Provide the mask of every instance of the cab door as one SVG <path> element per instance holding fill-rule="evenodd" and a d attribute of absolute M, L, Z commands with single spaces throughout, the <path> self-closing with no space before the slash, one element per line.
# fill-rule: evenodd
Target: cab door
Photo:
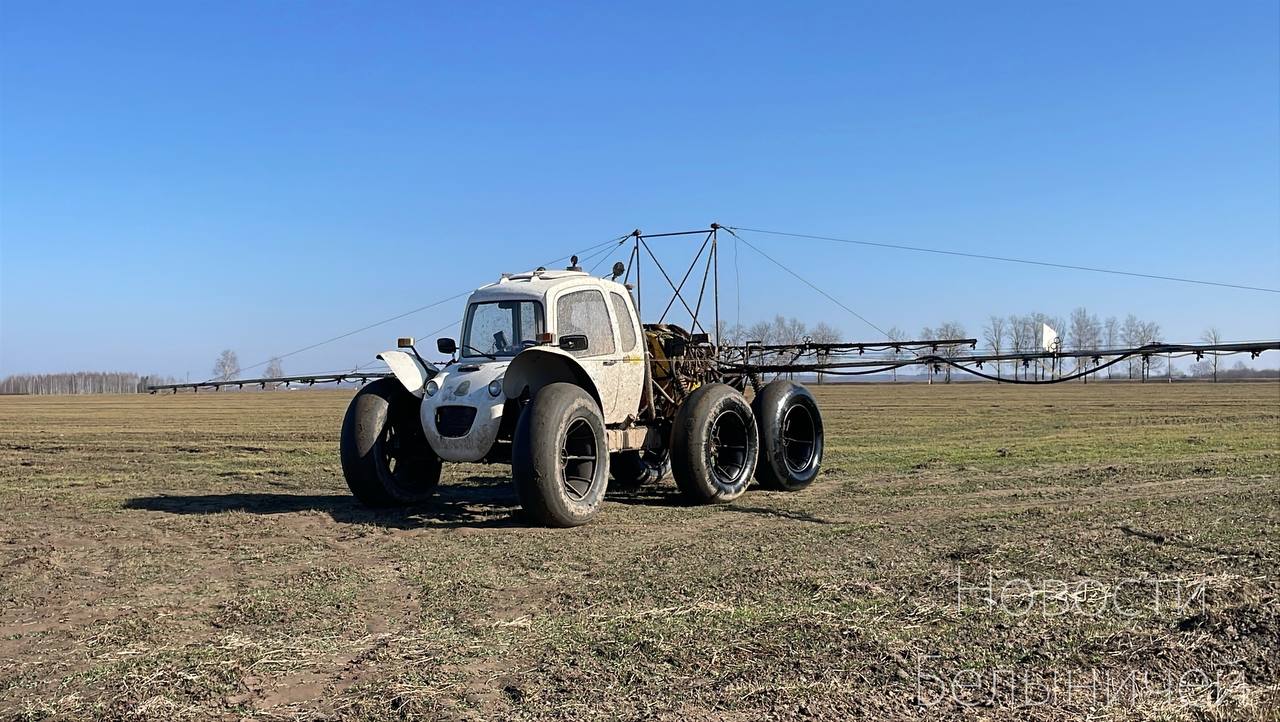
<path fill-rule="evenodd" d="M 620 420 L 630 416 L 637 416 L 645 379 L 645 353 L 642 345 L 644 338 L 629 296 L 616 291 L 610 290 L 608 294 L 611 309 L 614 313 L 620 359 L 619 364 L 617 390 L 617 412 Z"/>
<path fill-rule="evenodd" d="M 611 312 L 605 294 L 596 286 L 563 291 L 556 300 L 556 334 L 558 339 L 577 334 L 584 335 L 588 340 L 587 348 L 570 352 L 582 365 L 594 382 L 600 395 L 603 416 L 606 423 L 621 421 L 618 411 L 618 386 L 622 379 L 623 364 Z"/>

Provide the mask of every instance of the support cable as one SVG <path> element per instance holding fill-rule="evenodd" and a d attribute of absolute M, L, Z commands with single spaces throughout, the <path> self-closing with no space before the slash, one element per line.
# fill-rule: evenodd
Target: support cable
<path fill-rule="evenodd" d="M 723 226 L 731 232 L 738 230 L 772 235 L 893 249 L 994 261 L 1117 275 L 1176 282 L 1280 294 L 1278 289 L 1163 275 L 1026 259 L 904 245 L 848 239 L 826 236 L 740 227 Z"/>
<path fill-rule="evenodd" d="M 415 336 L 415 340 L 421 338 L 431 338 L 457 324 L 458 320 L 453 320 L 440 327 L 426 333 Z M 384 362 L 380 359 L 375 358 L 373 360 L 357 366 L 353 369 L 352 373 L 356 373 L 373 366 Z"/>
<path fill-rule="evenodd" d="M 275 359 L 281 360 L 357 334 L 443 304 L 467 296 L 471 291 L 465 291 L 440 300 L 341 334 L 325 340 L 279 355 L 258 363 L 242 368 L 242 372 L 265 365 Z"/>
<path fill-rule="evenodd" d="M 801 276 L 754 245 L 739 236 L 732 227 L 722 226 L 728 232 L 747 246 L 795 278 L 819 293 L 889 339 L 889 334 L 884 330 L 825 291 Z"/>
<path fill-rule="evenodd" d="M 738 237 L 730 232 L 734 237 L 734 251 L 733 255 L 735 279 L 735 325 L 741 328 L 740 299 L 740 275 L 738 261 Z"/>
<path fill-rule="evenodd" d="M 469 295 L 473 290 L 467 290 L 437 301 L 375 322 L 310 345 L 283 354 L 277 355 L 257 363 L 241 368 L 241 373 L 267 364 L 276 359 L 284 359 L 366 331 Z M 541 265 L 548 266 L 570 258 L 574 256 L 597 251 L 603 247 L 623 241 L 630 235 L 594 244 L 577 252 L 551 260 Z M 214 379 L 206 379 L 207 383 Z"/>
<path fill-rule="evenodd" d="M 615 248 L 604 248 L 600 257 L 588 272 L 590 274 L 594 275 L 595 272 L 599 265 L 609 258 L 610 252 Z M 629 235 L 623 237 L 616 242 L 616 247 L 621 247 L 630 237 Z"/>

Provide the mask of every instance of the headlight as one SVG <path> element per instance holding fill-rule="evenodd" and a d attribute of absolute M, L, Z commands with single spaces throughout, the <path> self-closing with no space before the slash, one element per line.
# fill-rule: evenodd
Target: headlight
<path fill-rule="evenodd" d="M 431 380 L 426 383 L 425 389 L 425 393 L 428 398 L 432 396 L 439 391 L 439 384 L 435 380 Z"/>
<path fill-rule="evenodd" d="M 503 390 L 503 379 L 499 378 L 490 382 L 488 386 L 488 390 L 491 396 L 496 398 L 502 394 Z"/>

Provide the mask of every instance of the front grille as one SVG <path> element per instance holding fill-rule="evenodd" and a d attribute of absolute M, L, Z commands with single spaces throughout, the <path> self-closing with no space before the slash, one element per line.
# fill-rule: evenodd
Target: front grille
<path fill-rule="evenodd" d="M 474 421 L 477 411 L 476 407 L 446 405 L 440 407 L 436 410 L 435 421 L 438 432 L 441 436 L 455 438 L 465 436 L 469 431 Z"/>

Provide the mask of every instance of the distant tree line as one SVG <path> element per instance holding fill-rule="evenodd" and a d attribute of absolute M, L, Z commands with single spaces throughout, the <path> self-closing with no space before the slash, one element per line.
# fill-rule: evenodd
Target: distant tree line
<path fill-rule="evenodd" d="M 147 385 L 177 383 L 169 376 L 147 376 L 126 372 L 83 372 L 40 374 L 16 374 L 0 379 L 0 394 L 8 395 L 19 394 L 29 395 L 82 394 L 115 394 L 144 393 Z"/>
<path fill-rule="evenodd" d="M 991 316 L 983 328 L 983 340 L 993 353 L 1034 353 L 1045 349 L 1044 328 L 1046 324 L 1059 334 L 1057 349 L 1061 351 L 1088 351 L 1122 347 L 1137 347 L 1163 341 L 1160 325 L 1153 321 L 1144 321 L 1130 313 L 1122 322 L 1112 315 L 1104 320 L 1080 306 L 1067 319 L 1038 312 L 1023 315 Z M 1140 357 L 1130 357 L 1121 365 L 1108 367 L 1107 378 L 1115 378 L 1119 367 L 1129 379 L 1144 378 L 1160 372 L 1166 362 L 1163 358 L 1152 356 L 1145 361 Z M 1010 361 L 996 364 L 997 375 L 1002 375 L 1007 366 L 1014 378 L 1043 377 L 1046 371 L 1060 375 L 1069 371 L 1066 367 L 1056 368 L 1050 363 Z M 1073 372 L 1082 372 L 1095 362 L 1092 358 L 1083 357 L 1071 360 Z M 1109 357 L 1099 356 L 1097 366 L 1110 361 Z"/>
<path fill-rule="evenodd" d="M 128 372 L 94 372 L 82 371 L 45 374 L 16 374 L 0 379 L 0 395 L 111 394 L 145 393 L 148 386 L 180 383 L 171 376 L 145 375 Z M 229 381 L 240 377 L 241 369 L 236 352 L 226 348 L 216 359 L 210 380 Z M 262 375 L 267 378 L 284 376 L 284 370 L 280 358 L 272 358 L 266 365 Z"/>
<path fill-rule="evenodd" d="M 1075 309 L 1067 319 L 1038 312 L 989 317 L 982 330 L 986 350 L 994 354 L 1033 353 L 1043 350 L 1045 324 L 1061 334 L 1057 348 L 1062 351 L 1087 351 L 1121 347 L 1137 347 L 1162 341 L 1160 324 L 1142 320 L 1130 313 L 1122 322 L 1113 316 L 1102 320 L 1083 307 Z M 120 372 L 80 372 L 45 374 L 16 374 L 0 379 L 0 395 L 105 394 L 144 393 L 148 386 L 178 383 L 173 377 Z M 748 342 L 769 345 L 829 344 L 845 341 L 840 330 L 822 321 L 811 327 L 803 321 L 778 315 L 771 321 L 760 321 L 748 326 L 721 324 L 722 343 L 742 346 Z M 1169 368 L 1168 376 L 1220 379 L 1276 378 L 1276 370 L 1251 368 L 1238 361 L 1229 369 L 1220 369 L 1220 355 L 1208 354 L 1192 365 L 1186 375 Z M 1048 360 L 1034 360 L 1028 363 L 1009 361 L 993 364 L 997 378 L 1007 373 L 1018 379 L 1043 378 L 1068 372 Z M 1166 360 L 1154 355 L 1145 360 L 1138 356 L 1106 369 L 1107 378 L 1115 378 L 1118 367 L 1129 380 L 1161 374 Z M 210 379 L 227 382 L 239 378 L 242 371 L 235 350 L 225 349 L 216 359 Z M 922 328 L 917 340 L 965 338 L 968 332 L 960 322 L 950 321 Z M 794 355 L 786 352 L 752 354 L 756 362 L 786 364 Z M 277 356 L 266 363 L 262 378 L 276 378 L 285 375 L 281 360 Z M 950 359 L 970 352 L 968 347 L 940 347 L 937 354 Z M 1220 330 L 1208 328 L 1200 339 L 1207 344 L 1222 343 Z M 896 326 L 887 331 L 888 340 L 898 342 L 914 340 Z M 939 371 L 948 384 L 952 378 L 950 365 L 928 369 L 930 381 Z M 890 350 L 886 356 L 890 362 L 910 359 L 911 352 Z M 1090 358 L 1074 359 L 1074 371 L 1085 371 L 1094 361 Z M 892 378 L 897 381 L 897 368 L 891 370 Z M 1101 355 L 1098 363 L 1105 363 L 1109 358 Z"/>
<path fill-rule="evenodd" d="M 744 345 L 749 342 L 753 344 L 770 345 L 802 344 L 806 342 L 819 344 L 836 343 L 844 340 L 839 330 L 822 321 L 810 328 L 806 323 L 795 318 L 787 318 L 778 314 L 772 321 L 761 321 L 748 326 L 737 324 L 730 326 L 722 324 L 721 333 L 721 342 L 728 345 Z M 783 352 L 753 354 L 753 359 L 760 363 L 786 364 L 790 362 L 794 355 Z M 822 381 L 823 375 L 819 372 L 817 380 Z"/>
<path fill-rule="evenodd" d="M 1275 379 L 1280 376 L 1280 369 L 1257 369 L 1249 367 L 1242 361 L 1237 360 L 1231 367 L 1217 370 L 1219 363 L 1218 357 L 1207 356 L 1204 360 L 1193 363 L 1185 377 L 1206 379 L 1215 381 L 1220 380 Z"/>
<path fill-rule="evenodd" d="M 1084 307 L 1078 307 L 1066 318 L 1041 312 L 990 316 L 982 329 L 982 351 L 996 354 L 1038 353 L 1045 349 L 1045 325 L 1059 334 L 1054 348 L 1062 352 L 1103 350 L 1113 348 L 1135 348 L 1164 341 L 1160 324 L 1130 314 L 1122 319 L 1112 316 L 1102 319 Z M 1238 361 L 1228 370 L 1220 368 L 1221 356 L 1206 353 L 1204 359 L 1192 364 L 1188 375 L 1167 367 L 1168 360 L 1159 355 L 1130 357 L 1105 369 L 1106 378 L 1146 379 L 1162 375 L 1211 379 L 1274 378 L 1278 372 L 1265 369 L 1255 370 Z M 846 340 L 839 330 L 823 322 L 811 327 L 799 320 L 778 315 L 771 321 L 763 321 L 748 325 L 722 325 L 721 337 L 725 344 L 739 345 L 749 342 L 771 345 L 812 343 L 832 343 Z M 1114 357 L 1099 355 L 1097 362 L 1091 357 L 1068 359 L 1010 360 L 992 364 L 995 376 L 1025 380 L 1049 378 L 1087 371 L 1090 367 L 1105 364 Z M 968 334 L 963 324 L 948 320 L 936 326 L 925 326 L 915 338 L 895 326 L 886 331 L 889 341 L 966 338 Z M 752 356 L 759 362 L 785 364 L 793 354 L 780 352 Z M 937 355 L 952 359 L 972 352 L 968 347 L 939 347 Z M 1218 328 L 1209 328 L 1200 336 L 1204 344 L 1222 344 L 1222 336 Z M 952 366 L 940 364 L 927 370 L 930 381 L 939 373 L 950 383 Z M 886 355 L 889 362 L 913 358 L 912 352 L 891 350 Z M 897 368 L 890 370 L 893 380 L 897 379 Z"/>
<path fill-rule="evenodd" d="M 990 316 L 982 329 L 982 341 L 989 352 L 995 355 L 1005 354 L 1038 353 L 1050 348 L 1061 352 L 1101 350 L 1122 347 L 1138 347 L 1163 341 L 1161 327 L 1157 322 L 1143 320 L 1130 313 L 1121 321 L 1112 315 L 1103 320 L 1083 307 L 1078 307 L 1066 318 L 1040 312 Z M 1011 360 L 993 363 L 995 375 L 1000 378 L 1007 374 L 1018 380 L 1042 379 L 1087 371 L 1090 366 L 1106 364 L 1111 358 L 1101 354 L 1096 361 L 1092 358 Z M 1158 356 L 1132 357 L 1106 369 L 1107 378 L 1115 378 L 1118 370 L 1129 379 L 1144 378 L 1160 374 L 1166 361 Z M 927 327 L 921 330 L 921 338 L 961 338 L 966 336 L 965 328 L 959 322 L 948 322 L 936 327 Z M 967 349 L 945 348 L 938 351 L 942 356 L 954 356 L 966 353 Z M 1056 338 L 1045 339 L 1046 325 L 1057 334 Z M 950 366 L 944 366 L 945 380 L 950 381 Z"/>
<path fill-rule="evenodd" d="M 761 321 L 748 326 L 740 324 L 722 325 L 721 338 L 723 343 L 731 345 L 742 345 L 749 342 L 767 345 L 798 344 L 808 341 L 814 343 L 835 343 L 844 340 L 839 330 L 822 321 L 811 328 L 804 322 L 797 319 L 778 315 L 771 321 Z"/>

